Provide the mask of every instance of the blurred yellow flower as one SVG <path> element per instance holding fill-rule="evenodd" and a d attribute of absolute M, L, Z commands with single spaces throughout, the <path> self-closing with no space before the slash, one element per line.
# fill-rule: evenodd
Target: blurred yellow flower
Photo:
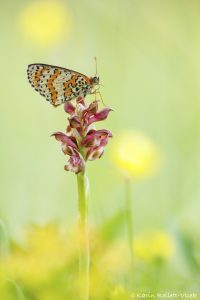
<path fill-rule="evenodd" d="M 30 2 L 24 7 L 19 16 L 19 25 L 23 35 L 28 39 L 39 46 L 50 46 L 60 41 L 68 36 L 70 28 L 70 15 L 68 11 L 64 5 L 60 1 L 46 0 L 40 0 Z"/>
<path fill-rule="evenodd" d="M 129 267 L 130 262 L 129 259 L 129 255 L 126 241 L 122 240 L 119 241 L 121 242 L 117 242 L 113 245 L 110 245 L 105 251 L 104 255 L 102 255 L 101 259 L 100 264 L 106 266 L 104 267 L 107 272 L 108 272 L 116 275 L 117 273 L 120 274 L 124 273 Z"/>
<path fill-rule="evenodd" d="M 104 267 L 102 269 L 102 265 L 101 264 L 101 268 L 96 266 L 91 266 L 90 271 L 90 295 L 91 299 L 98 299 L 98 300 L 102 299 L 106 299 L 107 297 L 110 285 L 109 281 L 108 276 Z"/>
<path fill-rule="evenodd" d="M 81 286 L 85 284 L 85 278 L 79 279 L 79 256 L 85 245 L 77 224 L 67 229 L 61 229 L 57 224 L 48 224 L 44 226 L 33 226 L 27 230 L 23 244 L 19 245 L 15 245 L 11 247 L 10 252 L 5 259 L 0 262 L 0 294 L 5 295 L 9 294 L 9 288 L 11 284 L 8 285 L 4 283 L 7 278 L 11 279 L 14 284 L 12 284 L 14 296 L 10 298 L 6 297 L 4 299 L 16 299 L 16 289 L 18 284 L 26 296 L 28 292 L 39 300 L 68 299 L 78 299 L 78 291 Z M 91 271 L 90 285 L 91 297 L 98 299 L 105 299 L 108 294 L 110 285 L 106 273 L 106 268 L 103 268 L 98 262 L 99 257 L 102 257 L 102 251 L 105 251 L 104 247 L 104 243 L 97 231 L 90 228 L 90 236 L 92 243 L 91 253 L 93 260 L 90 271 Z M 3 281 L 1 285 L 1 278 Z"/>
<path fill-rule="evenodd" d="M 57 226 L 53 224 L 51 224 L 41 227 L 35 227 L 31 228 L 27 233 L 25 242 L 26 242 L 24 246 L 17 246 L 5 260 L 3 266 L 5 270 L 9 277 L 13 278 L 17 278 L 23 281 L 29 285 L 36 285 L 40 282 L 48 280 L 49 276 L 54 272 L 68 263 L 72 257 L 72 252 L 75 248 L 71 246 L 69 241 L 66 237 L 66 233 L 62 233 Z"/>
<path fill-rule="evenodd" d="M 122 285 L 118 284 L 119 285 L 114 286 L 113 290 L 111 292 L 110 296 L 112 300 L 130 300 L 130 296 L 126 291 L 124 287 Z"/>
<path fill-rule="evenodd" d="M 115 135 L 115 138 L 113 142 L 113 146 L 111 151 L 112 155 L 112 159 L 114 163 L 126 176 L 130 177 L 139 178 L 150 174 L 154 172 L 158 167 L 160 163 L 160 153 L 157 147 L 151 139 L 147 137 L 144 133 L 136 130 L 132 131 L 129 130 Z"/>
<path fill-rule="evenodd" d="M 166 232 L 164 231 L 155 231 L 153 232 L 149 232 L 141 234 L 141 236 L 135 238 L 134 243 L 134 254 L 137 259 L 149 262 L 158 260 L 159 259 L 164 261 L 169 260 L 172 258 L 175 252 L 175 244 L 172 237 Z"/>

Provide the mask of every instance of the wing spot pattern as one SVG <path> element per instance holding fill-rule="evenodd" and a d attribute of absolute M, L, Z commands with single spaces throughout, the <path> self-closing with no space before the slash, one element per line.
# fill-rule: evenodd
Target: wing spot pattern
<path fill-rule="evenodd" d="M 47 86 L 49 90 L 49 91 L 51 94 L 51 103 L 54 105 L 56 105 L 57 99 L 57 92 L 55 86 L 53 84 L 55 80 L 61 73 L 61 71 L 57 69 L 55 69 L 54 74 L 50 76 L 49 80 L 47 82 Z"/>

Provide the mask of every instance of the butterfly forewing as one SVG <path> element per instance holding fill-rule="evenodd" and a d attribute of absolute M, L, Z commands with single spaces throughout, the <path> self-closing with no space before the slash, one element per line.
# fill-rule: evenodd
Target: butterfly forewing
<path fill-rule="evenodd" d="M 49 101 L 52 105 L 57 106 L 76 97 L 81 96 L 85 96 L 90 93 L 92 87 L 89 78 L 83 74 L 67 69 L 55 66 L 50 65 L 38 64 L 30 64 L 27 71 L 29 81 L 33 88 L 37 91 Z"/>

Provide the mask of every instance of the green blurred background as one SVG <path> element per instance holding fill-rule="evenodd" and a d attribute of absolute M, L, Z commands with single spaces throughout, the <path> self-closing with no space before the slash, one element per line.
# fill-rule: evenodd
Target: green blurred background
<path fill-rule="evenodd" d="M 63 169 L 66 159 L 60 150 L 60 146 L 49 136 L 56 131 L 64 131 L 66 124 L 66 116 L 62 107 L 55 109 L 31 88 L 26 77 L 26 66 L 31 63 L 44 63 L 61 66 L 79 71 L 92 77 L 95 73 L 94 56 L 98 58 L 98 72 L 102 84 L 101 91 L 105 103 L 115 110 L 104 124 L 100 124 L 99 128 L 105 127 L 112 131 L 116 139 L 121 130 L 140 129 L 157 144 L 164 158 L 160 170 L 154 175 L 133 185 L 133 206 L 135 231 L 154 228 L 169 228 L 174 231 L 178 227 L 184 228 L 197 238 L 200 230 L 199 218 L 200 136 L 200 17 L 200 2 L 196 0 L 154 0 L 94 1 L 90 0 L 72 1 L 38 1 L 48 6 L 56 2 L 61 8 L 63 21 L 57 29 L 60 36 L 50 38 L 48 43 L 31 34 L 33 25 L 30 17 L 30 29 L 24 20 L 27 10 L 35 1 L 8 1 L 1 1 L 0 17 L 1 55 L 1 116 L 0 120 L 1 140 L 0 216 L 11 236 L 19 237 L 24 226 L 34 223 L 39 224 L 55 221 L 70 225 L 77 217 L 76 181 L 74 174 L 66 173 Z M 100 224 L 124 207 L 123 197 L 124 191 L 123 179 L 111 161 L 113 148 L 111 140 L 102 159 L 88 164 L 88 171 L 91 188 L 91 200 L 89 206 L 91 224 Z M 54 30 L 53 19 L 49 31 Z M 88 99 L 95 98 L 89 95 Z"/>

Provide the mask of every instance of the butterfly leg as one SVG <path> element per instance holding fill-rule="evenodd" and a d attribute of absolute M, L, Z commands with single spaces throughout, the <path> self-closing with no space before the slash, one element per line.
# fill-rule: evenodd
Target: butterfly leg
<path fill-rule="evenodd" d="M 95 102 L 96 100 L 97 93 L 100 97 L 100 99 L 104 106 L 106 107 L 108 106 L 104 103 L 103 98 L 99 90 L 99 88 L 98 88 L 93 92 L 90 94 L 95 94 Z"/>

